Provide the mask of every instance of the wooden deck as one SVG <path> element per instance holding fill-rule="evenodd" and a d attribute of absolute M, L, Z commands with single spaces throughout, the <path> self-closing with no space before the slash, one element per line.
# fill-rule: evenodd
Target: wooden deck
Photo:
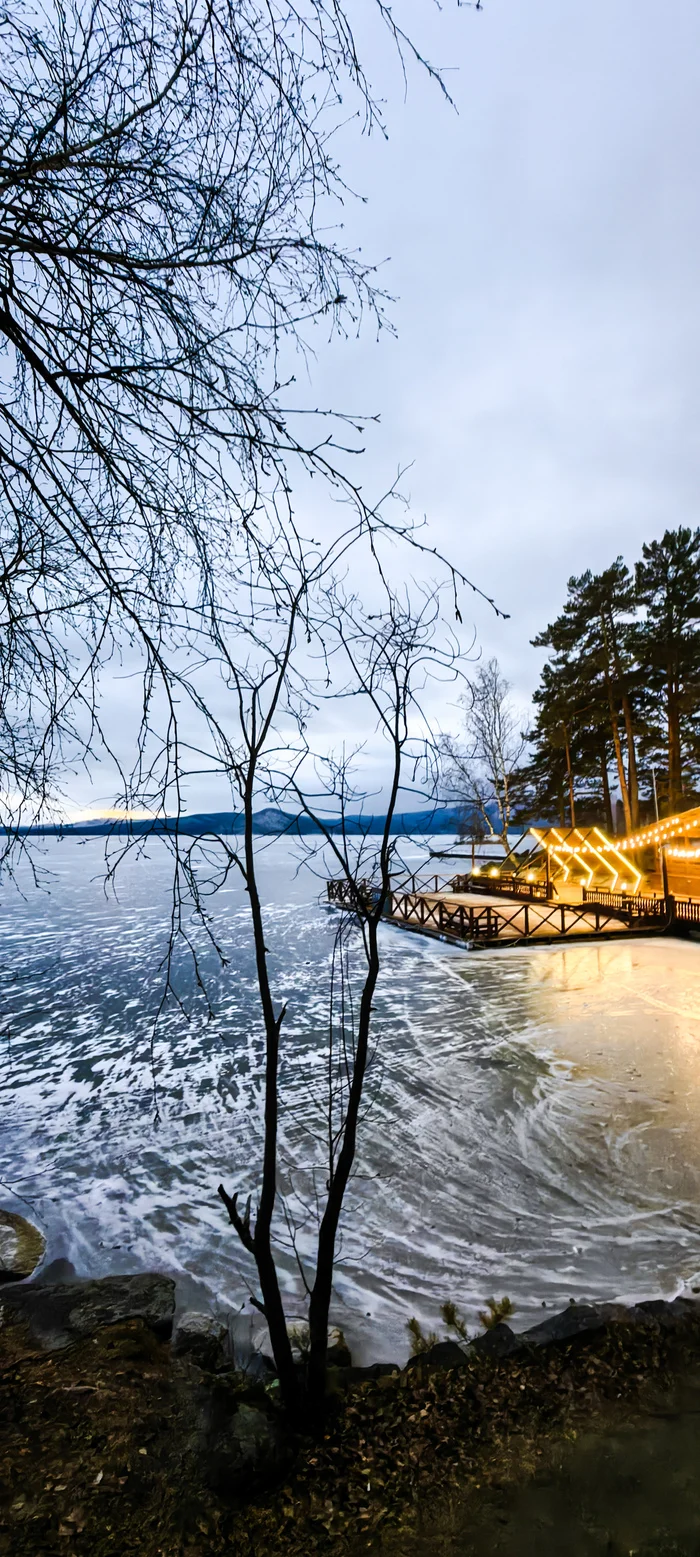
<path fill-rule="evenodd" d="M 583 905 L 537 901 L 508 901 L 502 894 L 416 892 L 412 893 L 393 893 L 387 917 L 406 928 L 472 946 L 504 946 L 526 942 L 551 943 L 563 940 L 616 937 L 639 933 L 612 911 L 599 905 Z"/>
<path fill-rule="evenodd" d="M 499 883 L 459 876 L 441 881 L 435 876 L 422 883 L 413 876 L 392 890 L 385 911 L 386 918 L 404 929 L 475 948 L 504 947 L 519 944 L 556 944 L 566 940 L 615 939 L 627 936 L 672 934 L 700 936 L 700 901 L 585 890 L 571 893 L 570 899 L 546 897 L 541 884 L 500 878 Z M 377 899 L 371 882 L 350 883 L 336 880 L 327 882 L 328 903 L 356 912 L 366 912 Z"/>

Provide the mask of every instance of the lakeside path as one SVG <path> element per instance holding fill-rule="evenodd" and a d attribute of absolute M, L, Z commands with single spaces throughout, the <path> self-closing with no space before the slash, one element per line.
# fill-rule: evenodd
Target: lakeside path
<path fill-rule="evenodd" d="M 420 900 L 427 905 L 428 911 L 437 909 L 441 903 L 452 909 L 462 906 L 477 912 L 490 908 L 498 914 L 498 943 L 521 942 L 526 935 L 529 939 L 558 940 L 571 936 L 629 934 L 629 927 L 623 921 L 612 918 L 607 919 L 603 930 L 596 928 L 595 911 L 587 912 L 580 903 L 553 903 L 505 898 L 504 894 L 488 893 L 464 893 L 424 891 L 414 894 L 416 901 L 415 910 L 409 906 L 401 916 L 393 915 L 394 922 L 427 929 L 436 928 L 429 923 L 421 924 Z"/>

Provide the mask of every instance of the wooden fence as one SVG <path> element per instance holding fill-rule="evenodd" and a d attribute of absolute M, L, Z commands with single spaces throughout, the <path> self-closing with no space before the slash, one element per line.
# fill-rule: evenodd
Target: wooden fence
<path fill-rule="evenodd" d="M 452 903 L 446 898 L 431 899 L 418 894 L 393 894 L 387 908 L 392 921 L 403 923 L 406 927 L 428 931 L 456 940 L 486 944 L 542 940 L 558 940 L 574 936 L 595 936 L 613 932 L 619 917 L 599 905 L 584 906 L 556 904 L 538 906 L 533 913 L 528 902 L 511 907 L 487 905 L 480 909 L 472 905 Z"/>
<path fill-rule="evenodd" d="M 486 946 L 608 936 L 622 933 L 622 924 L 631 933 L 666 932 L 677 927 L 679 934 L 693 926 L 700 926 L 700 900 L 663 899 L 584 890 L 582 904 L 553 903 L 545 898 L 541 883 L 520 883 L 520 887 L 540 890 L 524 893 L 518 902 L 480 905 L 454 901 L 447 890 L 443 896 L 435 895 L 439 888 L 421 883 L 422 890 L 391 890 L 384 911 L 387 918 L 410 929 L 444 937 L 452 941 Z M 377 903 L 379 890 L 367 879 L 354 883 L 343 880 L 327 881 L 328 902 L 355 913 L 368 914 Z M 470 877 L 455 877 L 452 882 L 455 894 L 474 889 L 463 885 Z M 484 879 L 483 890 L 491 890 Z"/>
<path fill-rule="evenodd" d="M 530 901 L 547 901 L 547 888 L 544 882 L 537 881 L 529 882 L 509 873 L 501 873 L 496 877 L 477 875 L 472 874 L 453 876 L 450 885 L 452 890 L 457 893 L 493 893 Z"/>

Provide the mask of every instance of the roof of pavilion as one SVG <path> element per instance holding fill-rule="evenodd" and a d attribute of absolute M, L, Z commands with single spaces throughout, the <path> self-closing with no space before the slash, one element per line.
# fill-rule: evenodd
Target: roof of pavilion
<path fill-rule="evenodd" d="M 643 873 L 638 870 L 632 857 L 638 851 L 651 847 L 661 848 L 675 839 L 700 838 L 700 807 L 694 807 L 671 817 L 660 819 L 624 837 L 611 838 L 600 827 L 568 828 L 531 828 L 530 833 L 568 877 L 572 867 L 578 867 L 589 875 L 589 882 L 600 869 L 604 869 L 617 881 L 620 876 L 627 878 L 632 891 L 638 892 Z M 688 851 L 667 849 L 669 855 L 683 857 Z"/>
<path fill-rule="evenodd" d="M 628 852 L 654 845 L 661 845 L 674 838 L 681 837 L 700 837 L 700 807 L 694 807 L 671 817 L 661 819 L 617 841 L 617 846 Z"/>
<path fill-rule="evenodd" d="M 596 872 L 602 869 L 612 878 L 614 886 L 621 875 L 628 879 L 632 891 L 638 891 L 642 876 L 628 856 L 620 852 L 623 840 L 611 838 L 596 826 L 584 828 L 531 828 L 530 832 L 538 844 L 563 871 L 567 879 L 572 868 L 580 868 L 589 876 L 589 885 Z"/>

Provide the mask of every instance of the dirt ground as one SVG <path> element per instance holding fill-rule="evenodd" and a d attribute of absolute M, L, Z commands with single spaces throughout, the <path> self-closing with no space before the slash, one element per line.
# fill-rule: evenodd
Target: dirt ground
<path fill-rule="evenodd" d="M 700 1326 L 686 1327 L 682 1336 L 621 1324 L 588 1341 L 497 1361 L 472 1356 L 455 1372 L 415 1370 L 345 1390 L 338 1375 L 326 1430 L 316 1441 L 298 1440 L 283 1477 L 267 1490 L 251 1488 L 250 1500 L 211 1487 L 201 1433 L 202 1403 L 216 1390 L 234 1410 L 241 1380 L 202 1375 L 187 1359 L 178 1359 L 138 1321 L 130 1321 L 61 1352 L 41 1353 L 21 1326 L 7 1323 L 0 1330 L 0 1552 L 25 1557 L 118 1557 L 205 1557 L 224 1552 L 240 1557 L 385 1550 L 397 1557 L 432 1550 L 480 1552 L 491 1548 L 469 1544 L 480 1520 L 505 1506 L 583 1432 L 618 1429 L 667 1400 L 676 1380 L 700 1374 Z"/>

